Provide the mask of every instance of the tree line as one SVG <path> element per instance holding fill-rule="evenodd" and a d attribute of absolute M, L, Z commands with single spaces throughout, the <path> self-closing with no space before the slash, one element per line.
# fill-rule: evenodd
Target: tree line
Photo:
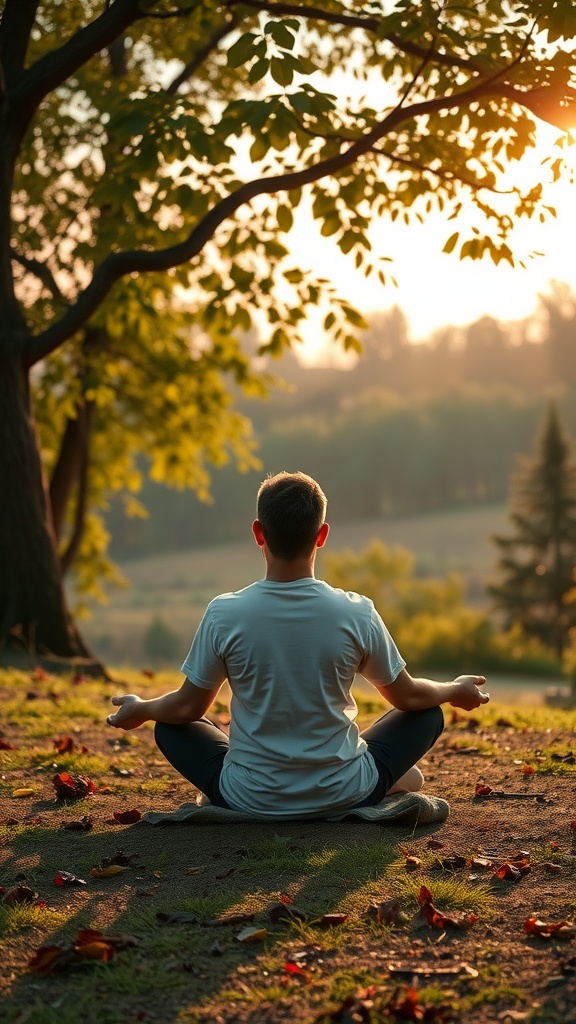
<path fill-rule="evenodd" d="M 252 514 L 257 485 L 268 471 L 303 469 L 318 479 L 330 498 L 330 520 L 340 522 L 421 513 L 465 504 L 505 502 L 511 473 L 516 469 L 519 453 L 529 453 L 547 402 L 543 394 L 529 394 L 508 388 L 459 387 L 438 396 L 411 397 L 374 389 L 320 411 L 288 414 L 286 409 L 260 428 L 260 468 L 241 475 L 231 465 L 215 472 L 212 485 L 213 504 L 201 504 L 192 494 L 169 491 L 159 485 L 145 484 L 141 496 L 149 514 L 147 519 L 126 519 L 121 502 L 112 505 L 107 522 L 113 538 L 111 551 L 114 558 L 127 558 L 241 537 Z M 576 389 L 566 387 L 557 405 L 569 432 L 576 435 Z"/>

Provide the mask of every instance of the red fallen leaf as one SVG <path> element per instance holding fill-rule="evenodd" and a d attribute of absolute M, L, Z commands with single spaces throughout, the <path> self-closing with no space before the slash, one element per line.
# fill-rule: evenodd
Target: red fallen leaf
<path fill-rule="evenodd" d="M 371 986 L 370 988 L 358 993 L 349 995 L 334 1011 L 326 1013 L 324 1010 L 315 1020 L 322 1023 L 327 1020 L 331 1022 L 338 1022 L 342 1024 L 370 1024 L 373 1005 L 373 996 L 378 990 L 376 986 Z"/>
<path fill-rule="evenodd" d="M 70 885 L 86 885 L 86 881 L 66 871 L 58 871 L 53 880 L 55 884 L 59 886 Z"/>
<path fill-rule="evenodd" d="M 67 822 L 62 822 L 61 827 L 63 830 L 78 831 L 88 831 L 92 829 L 94 822 L 92 817 L 88 815 L 84 815 L 80 820 L 71 820 Z"/>
<path fill-rule="evenodd" d="M 8 906 L 13 906 L 23 904 L 35 904 L 38 900 L 38 893 L 26 884 L 17 884 L 6 891 L 2 897 L 1 902 Z"/>
<path fill-rule="evenodd" d="M 144 676 L 148 678 L 152 679 L 156 676 L 154 670 L 147 668 L 143 668 L 141 671 Z"/>
<path fill-rule="evenodd" d="M 476 796 L 484 797 L 489 795 L 493 792 L 492 787 L 486 784 L 477 784 L 475 792 L 476 792 Z"/>
<path fill-rule="evenodd" d="M 513 881 L 519 881 L 521 877 L 521 870 L 509 862 L 504 862 L 495 872 L 495 877 L 496 877 L 502 880 Z"/>
<path fill-rule="evenodd" d="M 68 735 L 59 738 L 58 737 L 53 739 L 54 746 L 58 754 L 71 753 L 75 746 L 73 738 Z"/>
<path fill-rule="evenodd" d="M 570 827 L 572 831 L 576 831 L 576 820 L 572 820 L 570 824 Z M 550 843 L 551 847 L 556 848 L 558 844 L 556 843 L 557 844 Z"/>
<path fill-rule="evenodd" d="M 422 862 L 417 856 L 411 855 L 406 857 L 405 866 L 407 870 L 416 870 L 422 866 Z"/>
<path fill-rule="evenodd" d="M 322 916 L 317 923 L 319 927 L 326 928 L 337 927 L 343 924 L 348 919 L 349 915 L 342 913 L 329 913 Z"/>
<path fill-rule="evenodd" d="M 532 765 L 528 764 L 525 764 L 522 769 L 523 774 L 526 775 L 531 775 L 535 774 L 535 770 Z"/>
<path fill-rule="evenodd" d="M 64 968 L 72 959 L 74 952 L 73 947 L 53 946 L 44 946 L 37 949 L 28 962 L 28 969 L 32 972 L 41 975 L 48 975 Z"/>
<path fill-rule="evenodd" d="M 142 814 L 139 810 L 135 809 L 125 811 L 116 811 L 112 813 L 114 818 L 119 824 L 128 825 L 133 824 L 141 820 Z"/>
<path fill-rule="evenodd" d="M 17 748 L 15 745 L 4 739 L 0 738 L 0 750 L 16 750 Z"/>
<path fill-rule="evenodd" d="M 286 893 L 282 893 L 279 897 L 279 901 L 284 904 L 287 905 L 292 904 L 293 902 L 292 898 L 287 894 Z"/>
<path fill-rule="evenodd" d="M 88 680 L 88 677 L 80 673 L 75 673 L 72 678 L 72 683 L 75 685 L 79 685 L 84 682 Z"/>
<path fill-rule="evenodd" d="M 443 841 L 431 838 L 427 841 L 426 845 L 428 849 L 442 849 L 445 845 Z"/>
<path fill-rule="evenodd" d="M 33 671 L 31 675 L 34 681 L 43 681 L 47 678 L 47 674 L 45 670 L 40 666 L 36 666 Z"/>
<path fill-rule="evenodd" d="M 306 984 L 311 984 L 312 980 L 309 974 L 305 971 L 301 965 L 293 961 L 287 961 L 282 968 L 286 975 L 302 977 Z M 287 980 L 287 977 L 281 980 Z"/>
<path fill-rule="evenodd" d="M 62 772 L 55 775 L 52 780 L 56 793 L 58 799 L 67 800 L 76 800 L 81 799 L 91 794 L 95 791 L 95 784 L 87 777 L 83 775 L 73 776 L 66 772 Z"/>
<path fill-rule="evenodd" d="M 470 926 L 478 920 L 477 915 L 473 914 L 459 914 L 451 916 L 446 915 L 435 907 L 432 901 L 432 897 L 430 891 L 423 885 L 419 892 L 418 898 L 421 908 L 415 919 L 416 926 L 426 923 L 433 926 L 440 928 L 452 927 L 462 929 Z"/>
<path fill-rule="evenodd" d="M 571 922 L 563 920 L 555 923 L 550 922 L 546 922 L 534 917 L 529 917 L 524 924 L 524 931 L 529 935 L 536 935 L 549 938 L 553 936 L 557 938 L 566 939 L 572 939 L 576 934 L 576 926 Z"/>

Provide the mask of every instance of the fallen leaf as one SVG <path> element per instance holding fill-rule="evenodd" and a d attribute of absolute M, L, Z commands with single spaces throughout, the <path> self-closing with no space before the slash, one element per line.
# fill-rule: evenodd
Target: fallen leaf
<path fill-rule="evenodd" d="M 139 810 L 135 809 L 125 811 L 117 811 L 113 812 L 113 818 L 119 823 L 125 825 L 133 824 L 141 820 L 142 814 Z M 120 838 L 119 841 L 123 841 Z"/>
<path fill-rule="evenodd" d="M 196 867 L 190 867 L 185 870 L 185 875 L 191 876 L 200 875 L 204 873 L 206 869 L 205 866 L 198 866 Z"/>
<path fill-rule="evenodd" d="M 466 858 L 460 855 L 451 855 L 442 859 L 438 859 L 437 863 L 444 869 L 453 871 L 467 866 L 467 862 Z"/>
<path fill-rule="evenodd" d="M 254 926 L 252 927 L 247 927 L 241 930 L 235 937 L 236 941 L 243 943 L 258 941 L 260 941 L 265 938 L 268 933 L 267 929 L 263 927 Z"/>
<path fill-rule="evenodd" d="M 52 946 L 44 946 L 37 949 L 28 962 L 28 969 L 32 972 L 41 975 L 47 975 L 55 972 L 66 966 L 73 958 L 74 951 L 72 946 L 66 947 L 56 945 Z"/>
<path fill-rule="evenodd" d="M 418 900 L 420 904 L 420 910 L 414 919 L 414 923 L 416 927 L 420 927 L 426 924 L 443 929 L 447 927 L 452 927 L 460 929 L 467 928 L 478 920 L 477 915 L 473 914 L 464 914 L 460 913 L 450 916 L 446 915 L 435 907 L 432 901 L 432 895 L 426 886 L 421 886 L 418 896 Z"/>
<path fill-rule="evenodd" d="M 348 919 L 349 915 L 344 913 L 326 913 L 316 922 L 318 927 L 325 928 L 337 927 L 343 924 Z"/>
<path fill-rule="evenodd" d="M 533 766 L 529 764 L 524 764 L 523 768 L 522 770 L 524 775 L 531 775 L 535 774 L 535 770 Z"/>
<path fill-rule="evenodd" d="M 15 745 L 4 739 L 0 738 L 0 750 L 14 750 L 19 749 Z"/>
<path fill-rule="evenodd" d="M 288 904 L 281 902 L 273 905 L 268 912 L 269 918 L 275 923 L 279 921 L 289 922 L 295 920 L 304 922 L 308 922 L 308 914 L 293 904 Z"/>
<path fill-rule="evenodd" d="M 305 971 L 301 965 L 293 961 L 287 961 L 283 966 L 282 970 L 286 975 L 294 977 L 295 976 L 300 977 L 304 980 L 306 984 L 311 984 L 312 980 L 309 974 Z"/>
<path fill-rule="evenodd" d="M 54 877 L 53 881 L 57 886 L 72 885 L 86 885 L 86 881 L 78 877 L 71 873 L 64 871 L 58 871 Z"/>
<path fill-rule="evenodd" d="M 28 798 L 34 796 L 37 790 L 29 787 L 23 787 L 17 789 L 12 792 L 12 797 L 17 798 Z"/>
<path fill-rule="evenodd" d="M 406 857 L 405 866 L 407 870 L 414 870 L 418 869 L 422 866 L 422 862 L 417 856 L 412 855 Z"/>
<path fill-rule="evenodd" d="M 536 935 L 548 938 L 553 936 L 562 939 L 572 939 L 576 934 L 576 926 L 571 922 L 563 920 L 556 923 L 546 922 L 534 917 L 529 917 L 524 924 L 524 931 L 529 935 Z"/>
<path fill-rule="evenodd" d="M 443 841 L 431 838 L 427 841 L 426 845 L 428 849 L 440 849 L 444 848 L 445 844 Z"/>
<path fill-rule="evenodd" d="M 493 792 L 492 787 L 486 784 L 477 784 L 475 792 L 477 796 L 483 797 L 488 796 Z"/>
<path fill-rule="evenodd" d="M 83 775 L 73 776 L 66 772 L 55 774 L 52 781 L 56 792 L 57 799 L 64 800 L 78 800 L 92 794 L 95 790 L 95 784 L 87 777 Z"/>
<path fill-rule="evenodd" d="M 44 681 L 47 677 L 47 672 L 40 666 L 36 666 L 31 674 L 32 679 L 35 681 Z"/>
<path fill-rule="evenodd" d="M 152 679 L 156 676 L 154 670 L 147 668 L 143 668 L 141 671 L 144 676 L 148 678 Z"/>
<path fill-rule="evenodd" d="M 18 884 L 8 889 L 2 897 L 1 902 L 8 906 L 25 905 L 34 904 L 38 901 L 39 895 L 32 888 L 25 884 Z"/>
<path fill-rule="evenodd" d="M 497 878 L 508 881 L 519 881 L 521 877 L 521 872 L 518 867 L 508 862 L 506 862 L 499 866 L 494 873 Z"/>
<path fill-rule="evenodd" d="M 494 862 L 490 858 L 479 856 L 471 858 L 470 866 L 478 870 L 486 871 L 491 870 L 494 866 Z"/>
<path fill-rule="evenodd" d="M 71 753 L 75 747 L 74 741 L 71 736 L 67 735 L 59 738 L 54 738 L 53 742 L 57 753 L 60 754 Z"/>
<path fill-rule="evenodd" d="M 366 916 L 375 920 L 379 924 L 398 924 L 401 917 L 401 907 L 399 898 L 389 898 L 387 900 L 371 904 L 366 912 Z"/>
<path fill-rule="evenodd" d="M 102 878 L 112 877 L 123 873 L 127 870 L 127 866 L 116 864 L 109 864 L 103 867 L 99 866 L 90 869 L 90 873 L 93 877 Z"/>
<path fill-rule="evenodd" d="M 66 822 L 62 822 L 61 827 L 63 830 L 78 831 L 88 831 L 92 829 L 94 822 L 92 817 L 88 815 L 84 815 L 80 820 L 71 820 Z"/>

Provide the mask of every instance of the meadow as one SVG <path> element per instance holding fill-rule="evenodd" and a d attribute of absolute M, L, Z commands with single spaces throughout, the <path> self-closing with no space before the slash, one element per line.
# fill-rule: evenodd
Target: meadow
<path fill-rule="evenodd" d="M 236 1024 L 392 1024 L 397 1021 L 490 1024 L 559 1024 L 569 1020 L 576 998 L 574 872 L 576 863 L 574 790 L 576 712 L 490 704 L 471 715 L 446 711 L 446 731 L 422 763 L 427 791 L 450 801 L 450 816 L 444 824 L 393 827 L 357 822 L 288 822 L 151 826 L 140 819 L 147 810 L 173 810 L 196 794 L 158 755 L 149 725 L 129 735 L 115 732 L 104 725 L 115 683 L 36 672 L 0 672 L 0 697 L 4 711 L 0 755 L 0 1018 L 10 1024 Z M 175 676 L 131 674 L 129 686 L 148 695 L 175 685 Z M 64 774 L 90 781 L 95 789 L 89 795 L 59 796 L 53 779 Z M 385 709 L 383 699 L 357 694 L 361 726 Z M 210 713 L 224 726 L 228 708 L 217 702 Z"/>
<path fill-rule="evenodd" d="M 181 639 L 181 662 L 208 601 L 218 594 L 248 585 L 263 574 L 263 559 L 251 538 L 250 525 L 246 522 L 246 540 L 225 544 L 211 545 L 119 563 L 129 585 L 124 589 L 110 591 L 108 604 L 93 606 L 92 617 L 82 624 L 83 632 L 98 655 L 118 665 L 140 667 L 144 664 L 143 636 L 155 617 L 159 616 Z M 468 604 L 479 606 L 486 605 L 485 584 L 494 572 L 496 550 L 489 536 L 508 530 L 506 506 L 499 504 L 465 507 L 418 516 L 333 524 L 326 551 L 335 552 L 343 549 L 362 550 L 376 537 L 393 546 L 403 546 L 415 554 L 418 574 L 443 576 L 450 572 L 459 572 L 465 581 Z M 317 566 L 317 575 L 322 576 L 323 556 L 320 551 Z"/>

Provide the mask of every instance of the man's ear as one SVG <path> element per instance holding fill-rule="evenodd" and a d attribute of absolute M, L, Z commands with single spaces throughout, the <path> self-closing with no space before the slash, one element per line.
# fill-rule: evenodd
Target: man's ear
<path fill-rule="evenodd" d="M 318 534 L 316 542 L 316 548 L 322 548 L 325 544 L 330 530 L 329 524 L 325 522 L 321 527 Z"/>
<path fill-rule="evenodd" d="M 263 547 L 265 543 L 265 540 L 261 525 L 258 520 L 254 520 L 252 524 L 252 530 L 255 540 L 259 547 Z"/>

